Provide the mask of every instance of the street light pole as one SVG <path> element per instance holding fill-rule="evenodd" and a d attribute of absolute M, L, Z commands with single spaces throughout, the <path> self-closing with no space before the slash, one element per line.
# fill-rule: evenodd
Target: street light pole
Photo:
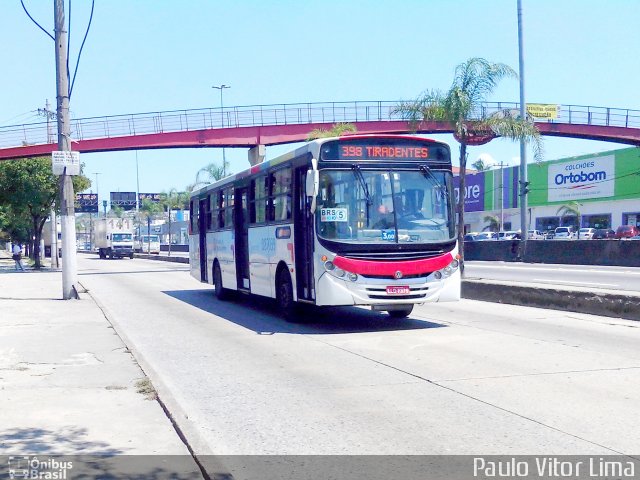
<path fill-rule="evenodd" d="M 520 188 L 520 212 L 521 234 L 521 239 L 524 243 L 528 238 L 527 209 L 527 198 L 528 188 L 526 154 L 526 144 L 524 140 L 520 140 L 520 159 L 519 174 L 520 178 L 519 182 Z M 518 33 L 519 55 L 520 112 L 520 117 L 523 122 L 526 118 L 525 92 L 524 75 L 523 37 L 522 0 L 517 0 Z"/>
<path fill-rule="evenodd" d="M 96 198 L 99 203 L 99 193 L 98 176 L 102 173 L 98 172 L 95 172 L 91 174 L 96 176 Z"/>
<path fill-rule="evenodd" d="M 231 88 L 229 85 L 222 84 L 218 86 L 212 86 L 212 88 L 220 90 L 220 94 L 221 116 L 221 125 L 224 129 L 224 118 L 223 95 L 223 90 L 226 89 Z M 226 177 L 226 162 L 225 149 L 223 146 L 222 150 L 223 156 L 223 177 Z"/>

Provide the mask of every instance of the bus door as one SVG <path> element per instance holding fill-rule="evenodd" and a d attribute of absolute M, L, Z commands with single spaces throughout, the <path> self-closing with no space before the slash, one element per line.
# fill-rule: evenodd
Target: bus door
<path fill-rule="evenodd" d="M 207 267 L 207 242 L 206 238 L 207 230 L 207 214 L 209 197 L 199 200 L 198 224 L 199 234 L 199 242 L 201 281 L 204 282 L 208 282 Z"/>
<path fill-rule="evenodd" d="M 313 264 L 314 227 L 313 216 L 309 210 L 310 202 L 306 194 L 306 174 L 309 167 L 304 166 L 295 169 L 295 177 L 294 226 L 295 263 L 296 275 L 296 285 L 298 300 L 310 302 L 314 302 L 315 298 L 315 288 Z"/>
<path fill-rule="evenodd" d="M 238 290 L 250 291 L 249 261 L 248 240 L 249 213 L 248 198 L 248 187 L 236 188 L 234 197 L 235 199 L 235 250 L 236 266 L 237 286 Z"/>

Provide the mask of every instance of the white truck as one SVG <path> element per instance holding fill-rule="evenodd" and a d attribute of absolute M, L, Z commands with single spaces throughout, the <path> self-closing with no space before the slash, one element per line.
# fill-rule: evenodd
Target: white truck
<path fill-rule="evenodd" d="M 160 239 L 159 235 L 155 234 L 147 235 L 149 234 L 143 234 L 136 240 L 135 251 L 137 252 L 151 254 L 160 254 Z"/>
<path fill-rule="evenodd" d="M 95 220 L 94 224 L 95 240 L 95 246 L 101 259 L 110 258 L 119 258 L 126 257 L 133 258 L 134 254 L 133 227 L 133 223 L 131 219 L 125 218 L 100 218 Z"/>

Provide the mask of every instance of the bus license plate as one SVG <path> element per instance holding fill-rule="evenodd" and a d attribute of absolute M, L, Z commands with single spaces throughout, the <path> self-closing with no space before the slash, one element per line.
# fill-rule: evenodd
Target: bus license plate
<path fill-rule="evenodd" d="M 386 293 L 389 295 L 405 295 L 410 294 L 410 287 L 408 286 L 387 286 L 386 289 Z"/>

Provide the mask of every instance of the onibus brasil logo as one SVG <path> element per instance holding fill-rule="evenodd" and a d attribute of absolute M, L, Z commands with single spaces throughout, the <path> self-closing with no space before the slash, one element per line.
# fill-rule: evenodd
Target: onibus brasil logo
<path fill-rule="evenodd" d="M 44 458 L 35 456 L 8 456 L 8 471 L 10 479 L 31 479 L 54 480 L 64 480 L 70 478 L 67 472 L 73 468 L 73 461 L 64 461 L 48 457 Z"/>

